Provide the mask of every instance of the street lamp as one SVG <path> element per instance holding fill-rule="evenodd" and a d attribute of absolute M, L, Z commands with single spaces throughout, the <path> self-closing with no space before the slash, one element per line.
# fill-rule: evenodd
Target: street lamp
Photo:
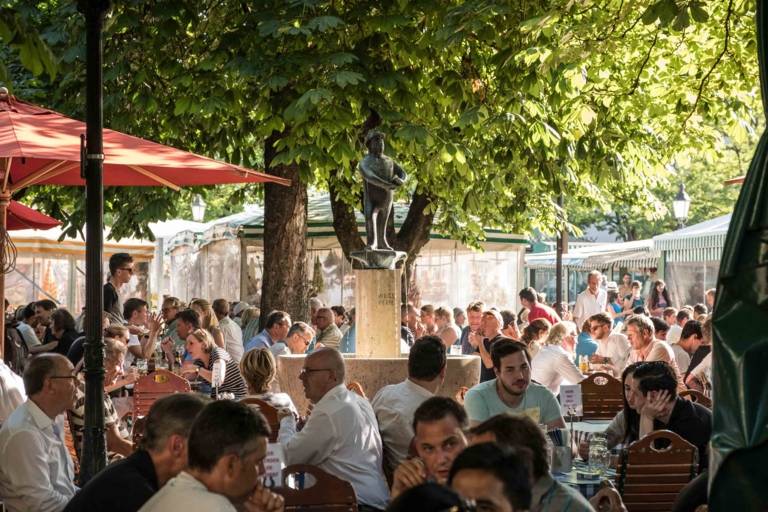
<path fill-rule="evenodd" d="M 685 221 L 687 220 L 691 201 L 690 196 L 686 193 L 684 184 L 681 182 L 678 192 L 673 201 L 673 214 L 678 223 L 679 228 L 685 227 Z"/>
<path fill-rule="evenodd" d="M 194 222 L 202 222 L 204 218 L 205 213 L 206 205 L 200 194 L 195 194 L 191 203 L 192 215 Z"/>

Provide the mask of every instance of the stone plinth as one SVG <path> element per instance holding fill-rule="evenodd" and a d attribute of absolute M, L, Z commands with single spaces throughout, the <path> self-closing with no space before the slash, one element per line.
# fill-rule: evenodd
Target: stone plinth
<path fill-rule="evenodd" d="M 392 358 L 368 358 L 345 354 L 346 374 L 346 382 L 358 381 L 370 400 L 381 387 L 403 381 L 407 376 L 407 356 Z M 448 356 L 445 382 L 437 394 L 453 398 L 462 386 L 471 387 L 479 383 L 480 365 L 480 356 Z M 306 414 L 308 402 L 304 394 L 303 386 L 298 377 L 304 362 L 304 355 L 279 356 L 278 379 L 281 390 L 289 394 L 301 414 Z"/>
<path fill-rule="evenodd" d="M 385 269 L 362 269 L 354 271 L 355 277 L 355 293 L 356 355 L 363 357 L 400 357 L 400 327 L 401 323 L 400 302 L 402 269 L 389 270 Z"/>

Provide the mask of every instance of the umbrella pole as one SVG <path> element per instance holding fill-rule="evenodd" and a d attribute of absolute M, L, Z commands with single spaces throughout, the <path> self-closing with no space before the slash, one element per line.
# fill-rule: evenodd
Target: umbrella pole
<path fill-rule="evenodd" d="M 0 240 L 6 241 L 7 229 L 7 209 L 10 202 L 10 194 L 6 191 L 0 193 Z M 7 247 L 0 248 L 0 266 L 2 267 L 0 270 L 0 302 L 4 307 L 5 299 L 5 277 L 7 261 L 6 262 Z M 3 333 L 3 341 L 0 345 L 0 359 L 4 359 L 5 333 L 6 327 L 5 323 L 6 319 L 5 309 L 3 306 L 3 313 L 0 317 L 0 333 Z"/>
<path fill-rule="evenodd" d="M 106 466 L 106 449 L 104 419 L 104 351 L 102 317 L 103 307 L 102 275 L 103 271 L 102 253 L 103 249 L 103 136 L 102 69 L 103 63 L 102 34 L 104 18 L 110 2 L 102 0 L 89 0 L 80 4 L 86 20 L 86 137 L 87 141 L 85 174 L 86 182 L 86 311 L 85 318 L 86 336 L 84 357 L 86 378 L 85 391 L 85 422 L 81 470 L 81 484 L 85 483 Z"/>

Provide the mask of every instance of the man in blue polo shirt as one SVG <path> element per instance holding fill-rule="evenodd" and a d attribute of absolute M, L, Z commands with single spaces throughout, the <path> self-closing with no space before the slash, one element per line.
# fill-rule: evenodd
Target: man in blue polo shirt
<path fill-rule="evenodd" d="M 496 378 L 479 384 L 467 392 L 464 405 L 473 426 L 501 413 L 509 413 L 527 416 L 536 423 L 546 425 L 547 429 L 566 428 L 558 403 L 553 394 L 544 386 L 531 382 L 531 370 L 530 361 L 524 345 L 518 342 L 498 340 L 491 349 L 491 356 Z"/>

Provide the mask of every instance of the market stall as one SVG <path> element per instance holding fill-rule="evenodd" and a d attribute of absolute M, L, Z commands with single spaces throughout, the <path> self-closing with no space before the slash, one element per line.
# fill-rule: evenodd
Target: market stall
<path fill-rule="evenodd" d="M 258 304 L 262 275 L 264 213 L 262 207 L 254 206 L 244 212 L 210 222 L 198 230 L 185 229 L 164 241 L 168 261 L 166 278 L 170 286 L 165 292 L 185 300 L 198 296 L 234 298 Z M 464 306 L 478 298 L 500 306 L 516 306 L 516 292 L 523 283 L 523 257 L 528 242 L 525 237 L 496 230 L 485 230 L 486 239 L 481 245 L 483 251 L 475 251 L 456 241 L 434 232 L 416 262 L 415 275 L 418 302 L 449 306 Z M 329 304 L 354 305 L 354 278 L 351 265 L 344 257 L 333 229 L 330 200 L 328 194 L 310 194 L 308 206 L 307 254 L 309 274 L 308 281 L 313 293 Z M 407 213 L 407 204 L 395 204 L 395 225 L 398 229 Z M 363 217 L 358 211 L 357 217 L 359 234 L 365 235 Z"/>

